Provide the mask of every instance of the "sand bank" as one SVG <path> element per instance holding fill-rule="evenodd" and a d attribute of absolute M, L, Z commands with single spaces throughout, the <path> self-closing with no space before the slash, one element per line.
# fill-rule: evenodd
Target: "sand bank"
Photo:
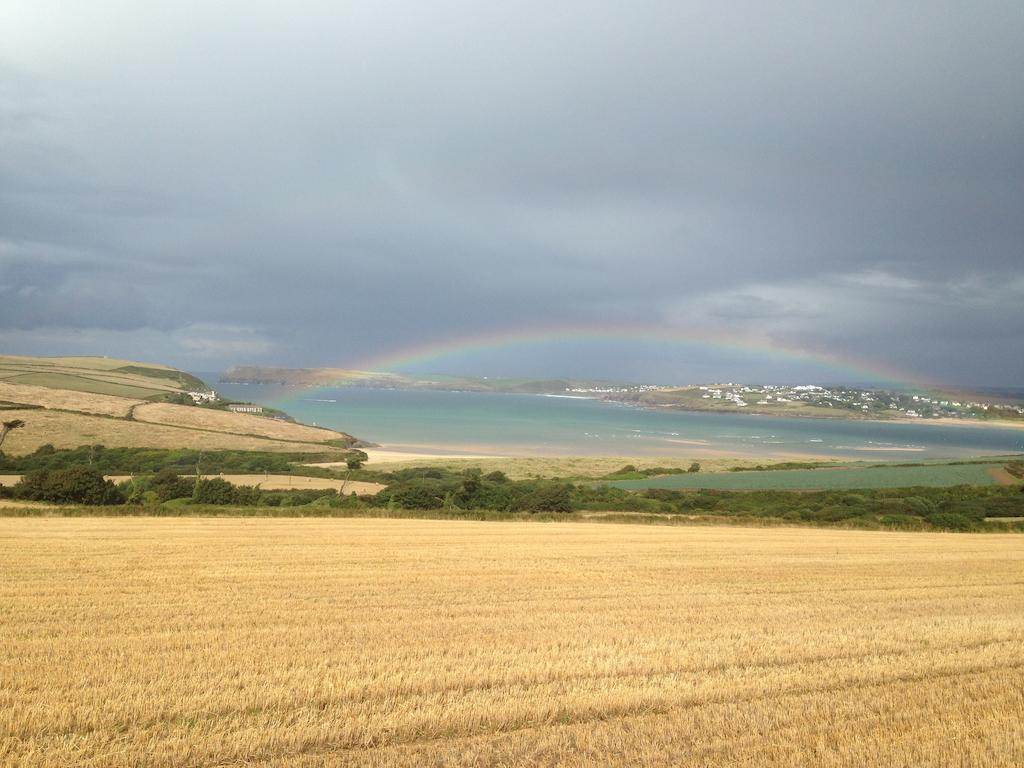
<path fill-rule="evenodd" d="M 883 423 L 899 423 L 919 425 L 953 426 L 962 427 L 1010 429 L 1024 429 L 1024 420 L 1019 421 L 1013 420 L 994 420 L 960 419 L 947 417 L 933 418 L 908 418 L 903 417 L 876 421 Z"/>
<path fill-rule="evenodd" d="M 864 446 L 858 447 L 848 446 L 850 447 L 843 446 L 841 450 L 849 450 L 861 452 L 923 452 L 928 449 L 919 447 L 904 447 L 894 446 L 886 447 Z"/>

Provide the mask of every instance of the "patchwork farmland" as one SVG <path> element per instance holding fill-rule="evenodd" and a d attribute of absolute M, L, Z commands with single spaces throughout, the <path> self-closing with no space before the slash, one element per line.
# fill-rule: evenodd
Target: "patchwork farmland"
<path fill-rule="evenodd" d="M 21 420 L 26 426 L 8 434 L 2 450 L 15 455 L 29 453 L 46 444 L 62 449 L 98 443 L 110 447 L 129 447 L 269 451 L 295 453 L 336 453 L 341 459 L 345 453 L 338 449 L 353 440 L 343 433 L 244 413 L 233 413 L 159 401 L 171 396 L 182 396 L 188 388 L 206 389 L 204 383 L 182 371 L 158 365 L 105 358 L 47 358 L 0 356 L 0 410 L 4 421 Z"/>

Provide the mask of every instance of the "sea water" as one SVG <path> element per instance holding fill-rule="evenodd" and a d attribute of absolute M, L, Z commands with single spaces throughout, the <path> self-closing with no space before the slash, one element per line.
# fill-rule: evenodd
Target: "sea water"
<path fill-rule="evenodd" d="M 536 395 L 354 388 L 308 389 L 267 385 L 217 384 L 221 395 L 282 409 L 301 422 L 336 429 L 387 448 L 478 453 L 566 455 L 675 456 L 720 455 L 778 457 L 821 455 L 869 460 L 900 460 L 1024 453 L 1024 429 L 828 419 L 792 418 L 640 408 L 602 400 Z"/>

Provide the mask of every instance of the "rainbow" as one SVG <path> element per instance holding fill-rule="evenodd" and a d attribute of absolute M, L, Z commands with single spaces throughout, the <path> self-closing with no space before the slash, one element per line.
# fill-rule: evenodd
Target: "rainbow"
<path fill-rule="evenodd" d="M 467 335 L 414 345 L 361 359 L 344 368 L 356 371 L 390 372 L 411 371 L 442 373 L 444 359 L 482 352 L 551 344 L 594 343 L 641 343 L 728 351 L 823 368 L 855 381 L 868 381 L 900 388 L 931 391 L 937 389 L 936 385 L 906 371 L 900 371 L 885 365 L 807 346 L 790 345 L 767 339 L 742 336 L 721 332 L 671 330 L 660 327 L 634 325 L 588 326 L 563 326 L 529 329 L 494 331 Z"/>

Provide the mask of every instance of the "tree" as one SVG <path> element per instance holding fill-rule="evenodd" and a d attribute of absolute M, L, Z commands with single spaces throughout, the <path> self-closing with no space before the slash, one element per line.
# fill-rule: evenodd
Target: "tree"
<path fill-rule="evenodd" d="M 210 479 L 197 481 L 193 493 L 192 502 L 197 504 L 228 505 L 233 503 L 235 499 L 234 488 L 230 483 L 220 478 L 212 478 Z"/>
<path fill-rule="evenodd" d="M 690 466 L 688 470 L 689 473 L 696 473 L 700 471 L 701 467 L 700 463 L 695 461 Z"/>
<path fill-rule="evenodd" d="M 482 471 L 478 468 L 470 468 L 463 471 L 463 478 L 461 487 L 458 493 L 458 501 L 462 504 L 468 507 L 476 506 L 482 487 Z"/>
<path fill-rule="evenodd" d="M 185 478 L 181 478 L 171 467 L 165 467 L 150 479 L 146 489 L 155 493 L 158 500 L 162 502 L 177 498 L 185 498 L 192 495 L 194 483 Z"/>
<path fill-rule="evenodd" d="M 93 505 L 106 504 L 123 504 L 126 498 L 111 481 L 105 479 L 102 473 L 88 467 L 78 467 L 69 469 L 51 470 L 37 470 L 27 473 L 13 489 L 16 498 L 61 503 L 73 503 Z"/>
<path fill-rule="evenodd" d="M 25 426 L 25 421 L 18 419 L 4 422 L 0 428 L 0 445 L 1 447 L 9 432 L 21 428 Z"/>

